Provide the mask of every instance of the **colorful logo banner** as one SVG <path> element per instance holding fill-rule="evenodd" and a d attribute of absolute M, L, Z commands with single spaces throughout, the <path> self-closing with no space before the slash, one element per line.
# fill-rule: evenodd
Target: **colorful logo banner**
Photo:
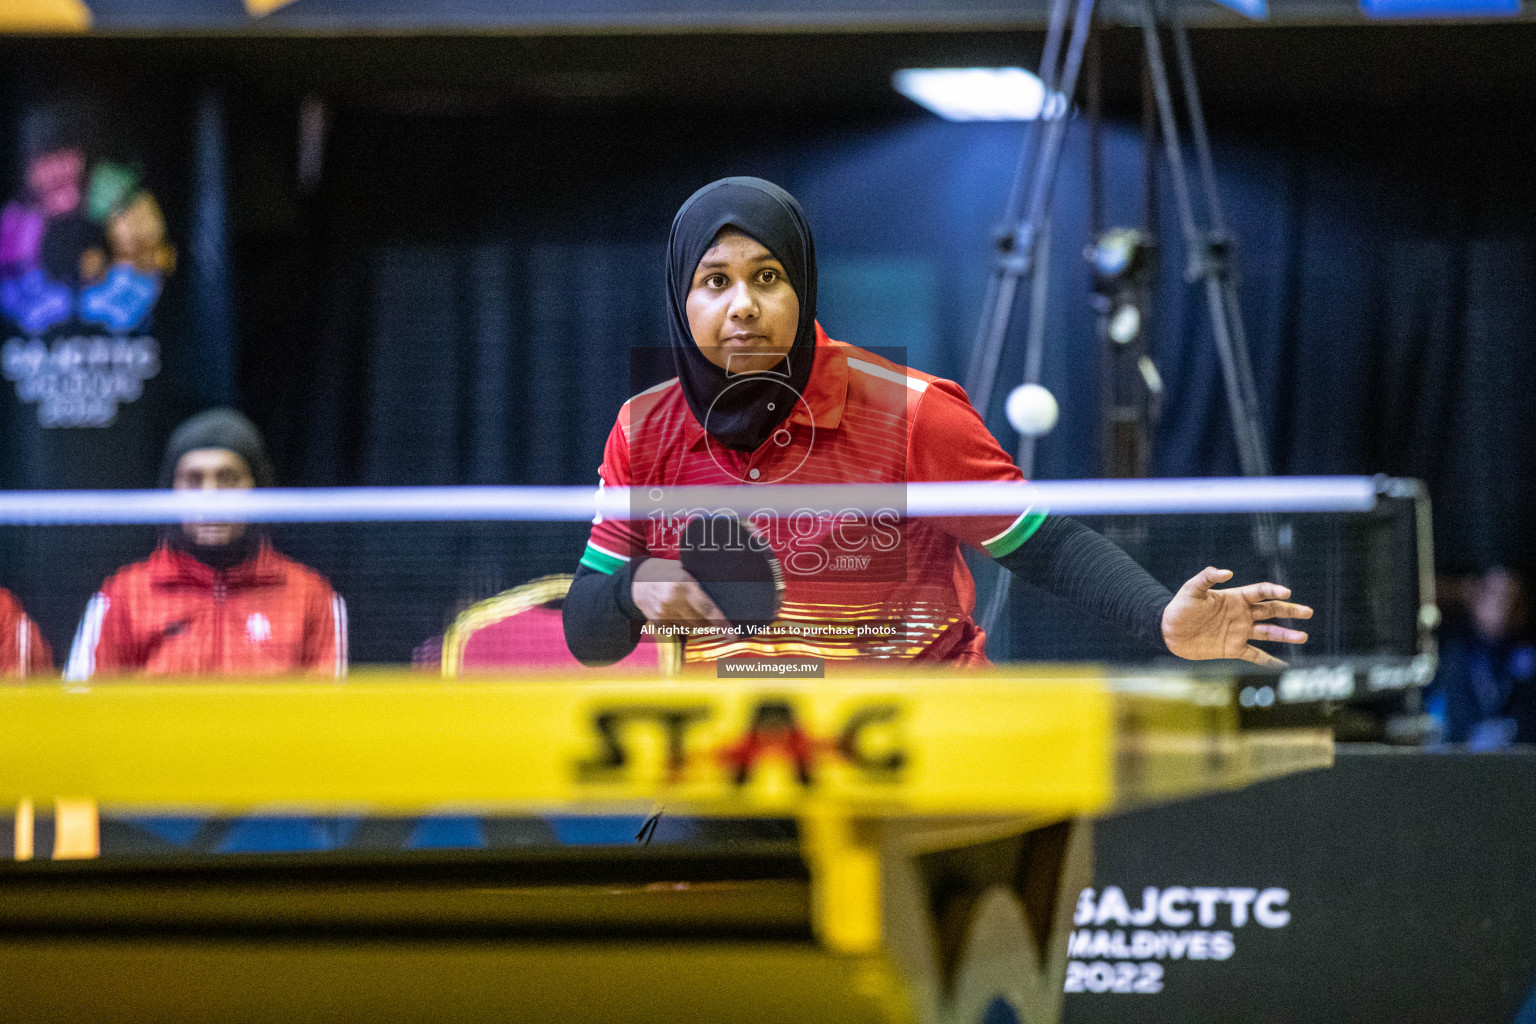
<path fill-rule="evenodd" d="M 21 333 L 0 345 L 0 366 L 22 401 L 36 404 L 42 427 L 104 427 L 114 421 L 119 404 L 140 398 L 144 382 L 159 371 L 159 345 L 147 331 L 165 279 L 174 271 L 176 258 L 159 205 L 134 168 L 106 160 L 89 163 L 81 148 L 62 148 L 36 156 L 27 165 L 24 191 L 0 209 L 0 315 Z"/>

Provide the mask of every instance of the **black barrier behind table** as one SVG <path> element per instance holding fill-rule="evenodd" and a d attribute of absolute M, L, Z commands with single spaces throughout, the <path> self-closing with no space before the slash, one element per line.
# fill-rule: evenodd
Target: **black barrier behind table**
<path fill-rule="evenodd" d="M 1068 1024 L 1243 1021 L 1247 1024 L 1313 1024 L 1317 1022 L 1463 1024 L 1536 1023 L 1536 749 L 1484 754 L 1416 752 L 1344 744 L 1332 771 L 1298 775 L 1242 790 L 1121 815 L 1096 826 L 1094 887 L 1079 900 L 1065 1018 Z"/>

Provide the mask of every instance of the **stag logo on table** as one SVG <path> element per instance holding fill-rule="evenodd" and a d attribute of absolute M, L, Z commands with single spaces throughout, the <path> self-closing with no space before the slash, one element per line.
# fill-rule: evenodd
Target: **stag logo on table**
<path fill-rule="evenodd" d="M 16 331 L 0 347 L 0 364 L 23 402 L 36 403 L 42 427 L 105 427 L 114 421 L 120 404 L 140 398 L 145 381 L 159 372 L 159 345 L 148 332 L 151 315 L 176 261 L 159 205 L 132 168 L 104 160 L 88 163 L 82 149 L 66 148 L 42 154 L 28 162 L 24 192 L 0 209 L 0 316 Z"/>
<path fill-rule="evenodd" d="M 1154 994 L 1163 990 L 1166 966 L 1179 961 L 1228 961 L 1239 953 L 1238 935 L 1251 926 L 1260 931 L 1285 928 L 1291 923 L 1290 894 L 1285 888 L 1245 886 L 1149 886 L 1130 897 L 1118 886 L 1084 889 L 1079 896 L 1068 946 L 1069 961 L 1064 990 L 1070 993 L 1121 994 Z"/>

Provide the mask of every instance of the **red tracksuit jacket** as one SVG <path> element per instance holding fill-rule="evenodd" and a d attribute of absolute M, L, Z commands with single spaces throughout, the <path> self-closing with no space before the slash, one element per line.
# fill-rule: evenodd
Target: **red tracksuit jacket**
<path fill-rule="evenodd" d="M 36 625 L 25 613 L 21 606 L 8 591 L 0 587 L 0 677 L 21 677 L 50 672 L 53 667 L 51 649 L 38 630 Z"/>
<path fill-rule="evenodd" d="M 320 574 L 280 554 L 263 541 L 254 556 L 228 570 L 218 571 L 185 553 L 163 544 L 146 560 L 126 567 L 111 576 L 91 601 L 77 631 L 64 678 L 87 679 L 97 675 L 137 673 L 161 675 L 315 673 L 342 677 L 347 669 L 346 606 Z"/>

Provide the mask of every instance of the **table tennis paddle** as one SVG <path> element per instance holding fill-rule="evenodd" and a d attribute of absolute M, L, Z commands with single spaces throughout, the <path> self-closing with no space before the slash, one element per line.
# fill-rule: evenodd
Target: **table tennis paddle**
<path fill-rule="evenodd" d="M 763 537 L 733 514 L 693 518 L 686 524 L 679 548 L 679 558 L 683 566 L 733 625 L 771 622 L 779 610 L 784 589 L 782 566 Z"/>

